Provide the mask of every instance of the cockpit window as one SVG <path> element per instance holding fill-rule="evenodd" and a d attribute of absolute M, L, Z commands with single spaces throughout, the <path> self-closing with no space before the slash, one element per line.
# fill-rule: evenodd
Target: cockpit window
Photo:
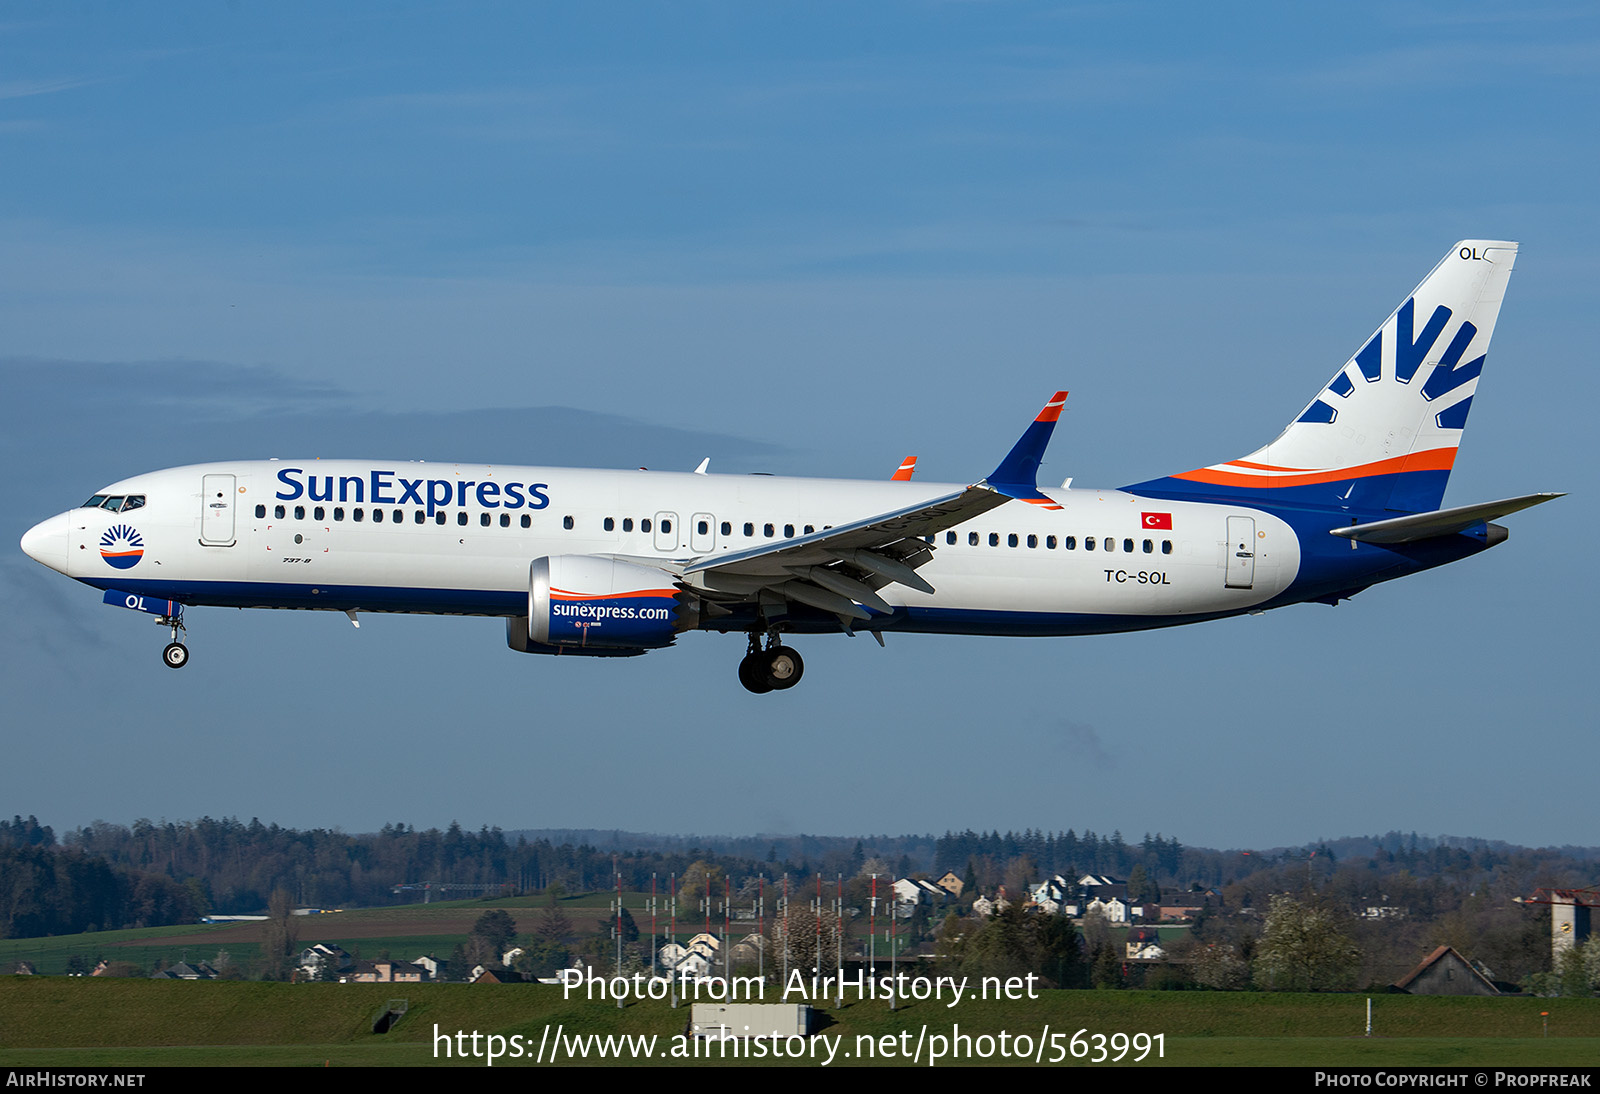
<path fill-rule="evenodd" d="M 79 508 L 99 508 L 114 512 L 129 511 L 143 507 L 146 503 L 146 495 L 108 495 L 96 494 L 83 503 Z"/>

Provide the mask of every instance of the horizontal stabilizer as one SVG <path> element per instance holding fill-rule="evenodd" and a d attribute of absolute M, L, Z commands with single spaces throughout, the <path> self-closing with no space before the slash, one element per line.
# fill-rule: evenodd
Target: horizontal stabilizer
<path fill-rule="evenodd" d="M 1492 520 L 1561 497 L 1564 493 L 1539 493 L 1515 498 L 1460 507 L 1331 529 L 1330 534 L 1367 543 L 1382 544 L 1402 544 L 1459 533 L 1477 524 Z"/>

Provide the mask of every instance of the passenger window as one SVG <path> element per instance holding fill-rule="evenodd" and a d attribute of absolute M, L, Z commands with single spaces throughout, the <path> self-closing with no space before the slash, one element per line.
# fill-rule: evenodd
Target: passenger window
<path fill-rule="evenodd" d="M 664 535 L 672 532 L 672 524 L 670 520 L 663 520 L 661 523 L 661 531 Z"/>
<path fill-rule="evenodd" d="M 568 515 L 563 517 L 563 528 L 566 530 L 572 530 L 574 526 L 574 520 L 572 516 Z"/>
<path fill-rule="evenodd" d="M 320 522 L 325 520 L 326 512 L 325 508 L 321 506 L 316 506 L 313 511 L 313 517 L 315 520 Z"/>
<path fill-rule="evenodd" d="M 710 525 L 708 521 L 702 520 L 697 522 L 697 534 L 703 536 L 708 534 Z"/>
<path fill-rule="evenodd" d="M 775 534 L 775 526 L 771 523 L 766 523 L 763 527 L 763 533 L 766 538 L 772 538 Z"/>
<path fill-rule="evenodd" d="M 1069 536 L 1064 538 L 1063 543 L 1063 548 L 1066 550 L 1075 550 L 1077 546 L 1076 536 Z"/>
<path fill-rule="evenodd" d="M 403 511 L 404 510 L 396 509 L 392 511 L 392 522 L 398 524 L 403 523 L 404 518 Z M 420 519 L 420 512 L 419 514 L 419 521 Z"/>
<path fill-rule="evenodd" d="M 499 517 L 499 525 L 503 528 L 508 528 L 510 525 L 510 514 L 502 513 Z"/>
<path fill-rule="evenodd" d="M 1134 540 L 1130 538 L 1125 538 L 1123 541 L 1123 549 L 1124 553 L 1133 553 L 1135 549 Z"/>
<path fill-rule="evenodd" d="M 1154 548 L 1153 541 L 1149 539 L 1145 539 L 1142 544 L 1143 552 L 1147 554 L 1153 553 Z"/>
<path fill-rule="evenodd" d="M 353 510 L 352 517 L 355 522 L 362 522 L 364 519 L 364 509 L 359 507 Z"/>
<path fill-rule="evenodd" d="M 946 532 L 946 545 L 954 545 L 957 541 L 957 535 L 953 532 Z"/>
<path fill-rule="evenodd" d="M 998 533 L 989 533 L 989 546 L 996 547 L 999 545 L 999 537 Z"/>
<path fill-rule="evenodd" d="M 634 529 L 634 523 L 632 518 L 624 518 L 622 522 L 622 528 L 624 532 L 632 532 Z"/>
<path fill-rule="evenodd" d="M 342 522 L 345 517 L 345 511 L 343 507 L 335 507 L 333 512 L 334 520 L 337 522 Z"/>
<path fill-rule="evenodd" d="M 731 522 L 725 521 L 720 524 L 721 535 L 726 537 L 731 535 Z"/>
<path fill-rule="evenodd" d="M 793 538 L 795 534 L 795 528 L 793 524 L 786 524 L 784 527 L 784 534 L 785 538 Z"/>
<path fill-rule="evenodd" d="M 305 519 L 305 507 L 302 505 L 294 507 L 294 519 L 301 520 Z"/>
<path fill-rule="evenodd" d="M 531 528 L 531 514 L 523 514 L 520 519 L 520 526 L 525 529 Z"/>
<path fill-rule="evenodd" d="M 810 524 L 806 524 L 804 527 L 804 534 L 809 535 L 813 534 L 815 530 L 814 526 Z"/>
<path fill-rule="evenodd" d="M 648 518 L 642 518 L 639 523 L 640 531 L 643 533 L 649 533 L 652 529 L 652 521 Z"/>
<path fill-rule="evenodd" d="M 754 526 L 752 522 L 745 522 L 743 526 L 743 533 L 745 537 L 752 537 L 754 534 Z"/>
<path fill-rule="evenodd" d="M 968 536 L 968 542 L 970 546 L 978 546 L 980 541 L 979 533 L 974 532 L 970 532 Z"/>
<path fill-rule="evenodd" d="M 1170 555 L 1172 552 L 1172 542 L 1169 540 L 1163 540 L 1161 550 L 1164 555 Z"/>
<path fill-rule="evenodd" d="M 1092 537 L 1085 537 L 1084 548 L 1087 551 L 1094 551 L 1096 548 L 1096 540 Z"/>
<path fill-rule="evenodd" d="M 443 526 L 447 521 L 447 515 L 444 511 L 440 511 L 435 514 L 435 524 Z"/>
<path fill-rule="evenodd" d="M 1115 552 L 1115 540 L 1111 537 L 1106 537 L 1103 542 L 1103 547 L 1106 552 Z"/>
<path fill-rule="evenodd" d="M 420 525 L 424 523 L 426 519 L 426 515 L 424 511 L 419 509 L 414 511 L 414 523 Z"/>
<path fill-rule="evenodd" d="M 1027 538 L 1027 546 L 1030 548 L 1037 548 L 1038 544 L 1038 536 L 1030 534 Z"/>
<path fill-rule="evenodd" d="M 605 531 L 610 532 L 615 530 L 615 518 L 607 516 L 609 517 L 604 518 L 603 527 Z"/>
<path fill-rule="evenodd" d="M 491 526 L 492 519 L 490 513 L 486 512 L 480 514 L 480 526 L 486 528 Z"/>
<path fill-rule="evenodd" d="M 382 523 L 384 518 L 382 509 L 374 509 L 373 519 L 374 523 Z"/>
<path fill-rule="evenodd" d="M 458 526 L 467 526 L 469 518 L 467 511 L 459 511 L 457 515 L 457 520 Z M 487 514 L 484 514 L 485 524 L 487 521 Z"/>
<path fill-rule="evenodd" d="M 1057 548 L 1057 536 L 1051 535 L 1046 537 L 1046 549 L 1053 550 Z"/>
<path fill-rule="evenodd" d="M 266 506 L 263 504 L 258 504 L 255 508 L 255 515 L 257 519 L 265 518 L 266 514 Z"/>
<path fill-rule="evenodd" d="M 1017 547 L 1019 542 L 1018 535 L 1014 533 L 1008 534 L 1008 546 L 1013 548 Z"/>

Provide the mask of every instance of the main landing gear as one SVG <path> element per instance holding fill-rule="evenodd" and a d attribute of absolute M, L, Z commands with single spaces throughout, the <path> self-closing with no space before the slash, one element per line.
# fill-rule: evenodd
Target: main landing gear
<path fill-rule="evenodd" d="M 761 640 L 753 631 L 749 637 L 749 650 L 738 666 L 738 674 L 741 684 L 751 692 L 759 694 L 791 688 L 799 682 L 804 670 L 803 660 L 796 650 L 782 645 L 775 634 L 768 633 L 766 648 L 762 648 Z"/>
<path fill-rule="evenodd" d="M 181 630 L 186 632 L 181 612 L 175 615 L 158 617 L 158 624 L 170 627 L 171 641 L 164 649 L 162 655 L 164 663 L 170 668 L 179 669 L 186 666 L 190 656 L 187 647 L 177 639 Z"/>

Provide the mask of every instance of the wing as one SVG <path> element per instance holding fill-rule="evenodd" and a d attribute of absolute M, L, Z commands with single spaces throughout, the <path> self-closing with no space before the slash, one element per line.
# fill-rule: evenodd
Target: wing
<path fill-rule="evenodd" d="M 889 615 L 894 609 L 876 591 L 895 582 L 931 595 L 936 589 L 915 571 L 933 557 L 932 535 L 974 519 L 1015 499 L 1060 508 L 1036 488 L 1037 469 L 1067 394 L 1058 391 L 993 474 L 977 484 L 903 508 L 781 542 L 695 560 L 681 571 L 684 582 L 704 594 L 709 604 L 757 601 L 772 597 L 795 601 L 838 615 L 846 627 L 854 620 L 870 620 L 873 611 Z"/>

